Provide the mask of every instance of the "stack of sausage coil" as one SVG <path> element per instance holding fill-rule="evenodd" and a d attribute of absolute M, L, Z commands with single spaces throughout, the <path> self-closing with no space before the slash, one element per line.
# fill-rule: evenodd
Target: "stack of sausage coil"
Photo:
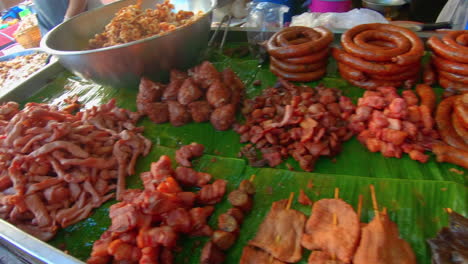
<path fill-rule="evenodd" d="M 453 96 L 444 99 L 438 106 L 436 114 L 436 121 L 441 137 L 445 143 L 436 144 L 433 148 L 433 152 L 436 154 L 438 162 L 449 162 L 463 167 L 468 169 L 468 94 Z"/>
<path fill-rule="evenodd" d="M 411 88 L 415 83 L 420 70 L 420 60 L 424 53 L 424 47 L 422 41 L 413 31 L 393 25 L 374 23 L 359 25 L 347 31 L 342 35 L 341 42 L 343 49 L 333 48 L 332 53 L 333 57 L 338 61 L 338 66 L 341 76 L 353 85 L 366 89 L 374 90 L 378 87 L 386 86 Z"/>
<path fill-rule="evenodd" d="M 321 27 L 311 28 L 299 26 L 295 26 L 284 29 L 274 34 L 268 41 L 266 45 L 271 60 L 270 69 L 276 76 L 292 81 L 306 82 L 320 79 L 325 75 L 329 51 L 329 45 L 333 40 L 333 36 L 332 32 L 325 28 Z"/>
<path fill-rule="evenodd" d="M 238 236 L 239 236 L 240 226 L 244 220 L 244 216 L 251 211 L 253 204 L 253 196 L 256 191 L 254 184 L 252 182 L 253 178 L 250 180 L 243 180 L 237 189 L 231 192 L 228 196 L 228 200 L 233 207 L 229 209 L 226 213 L 222 214 L 218 217 L 218 228 L 220 229 L 214 231 L 211 237 L 211 240 L 206 243 L 202 250 L 200 262 L 202 264 L 220 264 L 224 262 L 225 258 L 224 252 L 234 245 Z"/>
<path fill-rule="evenodd" d="M 430 37 L 427 43 L 430 48 L 433 52 L 432 62 L 437 71 L 439 84 L 446 89 L 452 89 L 459 90 L 463 92 L 468 92 L 468 30 L 463 30 L 461 31 L 452 31 L 444 35 L 441 39 L 435 36 Z"/>

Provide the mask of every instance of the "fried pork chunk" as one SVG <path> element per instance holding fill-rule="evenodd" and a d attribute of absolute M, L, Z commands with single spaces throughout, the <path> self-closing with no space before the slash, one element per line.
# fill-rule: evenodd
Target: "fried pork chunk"
<path fill-rule="evenodd" d="M 243 250 L 240 262 L 240 264 L 283 264 L 285 263 L 274 258 L 270 255 L 264 251 L 250 246 L 246 246 Z"/>
<path fill-rule="evenodd" d="M 307 222 L 305 229 L 305 233 L 302 239 L 302 245 L 306 248 L 312 250 L 321 250 L 329 254 L 346 263 L 350 263 L 359 241 L 360 231 L 359 219 L 356 213 L 352 207 L 341 199 L 321 199 L 314 204 L 311 216 Z"/>
<path fill-rule="evenodd" d="M 380 214 L 380 217 L 376 217 L 366 226 L 362 228 L 362 238 L 353 260 L 354 264 L 372 264 L 376 263 L 383 264 L 416 264 L 416 258 L 410 245 L 404 240 L 399 237 L 399 233 L 397 225 L 389 219 L 388 214 Z"/>
<path fill-rule="evenodd" d="M 308 259 L 308 264 L 343 264 L 343 262 L 339 260 L 334 260 L 328 253 L 321 251 L 313 251 L 310 255 Z"/>
<path fill-rule="evenodd" d="M 286 209 L 288 201 L 286 200 L 281 200 L 273 203 L 270 211 L 260 226 L 255 238 L 248 243 L 251 245 L 262 249 L 277 259 L 284 262 L 293 263 L 298 262 L 302 256 L 302 249 L 300 244 L 306 219 L 305 215 L 298 211 L 291 209 Z"/>

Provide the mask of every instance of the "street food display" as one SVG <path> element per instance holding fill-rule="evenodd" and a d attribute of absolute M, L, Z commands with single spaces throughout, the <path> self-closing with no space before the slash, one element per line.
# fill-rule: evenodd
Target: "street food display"
<path fill-rule="evenodd" d="M 428 45 L 433 52 L 432 62 L 437 70 L 439 84 L 446 89 L 451 89 L 463 91 L 468 91 L 468 42 L 466 41 L 468 38 L 468 30 L 462 30 L 460 31 L 452 31 L 447 33 L 441 38 L 434 36 L 430 37 L 427 42 Z"/>
<path fill-rule="evenodd" d="M 282 30 L 274 34 L 268 41 L 266 45 L 267 50 L 270 55 L 270 71 L 277 76 L 286 80 L 306 82 L 317 80 L 321 78 L 326 74 L 326 70 L 329 53 L 329 46 L 333 40 L 333 35 L 331 31 L 323 27 L 311 28 L 299 26 L 294 26 Z"/>
<path fill-rule="evenodd" d="M 139 86 L 108 92 L 104 86 L 79 90 L 57 85 L 25 102 L 4 102 L 0 108 L 0 217 L 27 232 L 91 264 L 118 263 L 184 263 L 199 262 L 203 264 L 239 263 L 297 263 L 304 259 L 311 263 L 354 263 L 413 264 L 429 260 L 425 243 L 428 234 L 445 224 L 443 208 L 455 208 L 461 215 L 448 210 L 452 226 L 430 242 L 435 263 L 466 258 L 466 248 L 460 247 L 460 237 L 466 236 L 467 204 L 459 201 L 466 196 L 466 170 L 468 166 L 468 97 L 463 69 L 468 62 L 464 52 L 468 43 L 467 31 L 451 32 L 441 38 L 430 38 L 428 43 L 433 53 L 431 62 L 423 65 L 424 44 L 412 31 L 388 24 L 368 24 L 354 27 L 343 34 L 340 47 L 331 47 L 334 35 L 325 28 L 290 27 L 276 33 L 264 44 L 270 58 L 269 67 L 259 67 L 255 59 L 231 58 L 218 54 L 185 71 L 172 68 L 169 83 L 161 83 L 141 75 Z M 102 33 L 89 42 L 91 48 L 107 47 L 171 31 L 192 21 L 199 15 L 184 11 L 172 12 L 173 7 L 167 0 L 152 10 L 142 10 L 139 4 L 122 9 Z M 341 77 L 324 78 L 328 62 L 334 58 Z M 382 197 L 390 209 L 379 208 L 373 184 L 386 193 Z M 364 205 L 360 192 L 370 184 L 372 207 Z M 437 82 L 455 94 L 438 100 L 442 89 L 432 85 Z M 429 231 L 415 233 L 412 224 Z M 335 187 L 334 199 L 326 194 Z M 319 81 L 313 85 L 291 83 Z M 75 239 L 79 231 L 84 239 Z M 292 200 L 298 191 L 297 204 Z"/>
<path fill-rule="evenodd" d="M 190 11 L 179 10 L 177 13 L 173 13 L 174 5 L 167 0 L 160 4 L 156 4 L 155 9 L 147 9 L 143 10 L 139 4 L 127 6 L 118 11 L 109 24 L 107 24 L 103 32 L 95 35 L 93 39 L 89 40 L 89 49 L 94 49 L 122 44 L 157 35 L 166 33 L 188 24 L 194 21 L 204 13 L 200 13 L 195 14 Z"/>
<path fill-rule="evenodd" d="M 139 91 L 137 98 L 137 106 L 139 111 L 147 115 L 155 123 L 164 123 L 169 121 L 174 126 L 181 126 L 193 120 L 198 123 L 203 122 L 210 121 L 214 128 L 218 130 L 229 130 L 235 121 L 235 115 L 244 93 L 244 84 L 239 78 L 231 69 L 227 68 L 220 73 L 216 69 L 210 62 L 206 61 L 201 64 L 193 68 L 186 73 L 175 70 L 171 71 L 170 83 L 166 85 L 155 83 L 148 79 L 143 77 L 140 82 Z"/>
<path fill-rule="evenodd" d="M 353 134 L 347 125 L 349 117 L 354 113 L 355 105 L 337 89 L 318 86 L 313 89 L 307 86 L 297 86 L 283 79 L 279 79 L 279 85 L 265 89 L 262 94 L 251 100 L 246 100 L 242 111 L 246 118 L 246 122 L 234 128 L 241 136 L 241 142 L 250 142 L 241 151 L 243 155 L 247 157 L 253 166 L 267 164 L 271 167 L 278 166 L 286 157 L 291 156 L 298 161 L 302 169 L 306 171 L 313 171 L 316 160 L 321 156 L 333 156 L 340 152 L 342 142 L 351 138 Z M 260 149 L 263 157 L 259 160 L 255 149 Z"/>
<path fill-rule="evenodd" d="M 424 53 L 424 46 L 422 40 L 411 30 L 396 26 L 387 24 L 363 24 L 350 29 L 342 35 L 341 42 L 342 49 L 338 48 L 333 48 L 332 52 L 333 56 L 338 62 L 339 71 L 342 77 L 353 85 L 370 90 L 374 90 L 379 87 L 383 87 L 387 86 L 398 87 L 404 86 L 409 89 L 416 83 L 420 69 L 421 59 Z"/>
<path fill-rule="evenodd" d="M 376 199 L 374 186 L 370 185 L 371 193 L 374 206 L 374 219 L 367 224 L 360 222 L 360 208 L 357 214 L 350 205 L 338 197 L 339 189 L 335 189 L 335 199 L 320 199 L 313 204 L 311 214 L 308 221 L 302 213 L 290 208 L 291 204 L 291 199 L 274 202 L 270 211 L 261 224 L 255 237 L 250 241 L 243 251 L 240 264 L 253 263 L 295 263 L 302 259 L 302 251 L 301 246 L 312 251 L 307 262 L 311 264 L 322 263 L 373 263 L 394 264 L 398 263 L 407 264 L 416 264 L 416 257 L 409 243 L 400 238 L 398 227 L 389 217 L 386 209 L 379 211 L 378 204 Z M 269 259 L 269 261 L 260 262 L 264 259 Z"/>
<path fill-rule="evenodd" d="M 40 52 L 16 57 L 10 60 L 0 62 L 0 88 L 3 90 L 12 87 L 25 80 L 29 77 L 35 72 L 45 66 L 48 54 Z"/>
<path fill-rule="evenodd" d="M 466 239 L 468 236 L 468 219 L 447 207 L 447 209 L 449 216 L 449 227 L 445 227 L 441 229 L 435 238 L 428 240 L 430 246 L 432 251 L 432 263 L 436 264 L 453 263 L 465 263 L 468 259 L 468 246 L 466 243 Z"/>
<path fill-rule="evenodd" d="M 221 201 L 225 193 L 227 181 L 220 179 L 215 180 L 210 184 L 212 177 L 209 173 L 198 172 L 188 167 L 178 167 L 173 170 L 171 159 L 167 156 L 161 156 L 158 161 L 151 164 L 151 170 L 140 174 L 145 190 L 129 189 L 122 194 L 122 201 L 111 206 L 109 212 L 109 216 L 112 222 L 110 226 L 94 244 L 91 256 L 86 262 L 90 264 L 115 263 L 117 261 L 125 261 L 129 263 L 174 263 L 173 256 L 179 238 L 183 233 L 192 236 L 215 236 L 216 231 L 213 231 L 206 221 L 214 211 L 213 205 Z M 186 191 L 182 188 L 201 187 L 198 192 Z"/>
<path fill-rule="evenodd" d="M 75 108 L 67 108 L 61 110 L 54 106 L 45 104 L 29 103 L 21 110 L 16 102 L 8 102 L 0 107 L 0 129 L 1 133 L 0 142 L 1 169 L 0 184 L 0 217 L 13 223 L 18 227 L 42 240 L 50 240 L 60 227 L 64 228 L 87 218 L 93 210 L 112 198 L 122 199 L 126 187 L 125 180 L 127 176 L 135 173 L 135 162 L 140 155 L 147 155 L 152 143 L 141 135 L 143 128 L 135 126 L 140 115 L 118 107 L 113 99 L 106 104 L 79 112 L 75 114 L 69 113 Z"/>
<path fill-rule="evenodd" d="M 423 153 L 427 150 L 431 150 L 433 143 L 439 138 L 439 134 L 434 128 L 434 120 L 430 109 L 434 107 L 435 94 L 430 87 L 416 89 L 421 98 L 421 104 L 415 93 L 410 90 L 406 90 L 399 96 L 395 87 L 380 87 L 375 91 L 366 91 L 361 99 L 359 99 L 355 114 L 350 117 L 350 125 L 354 132 L 358 134 L 358 140 L 372 152 L 381 152 L 383 156 L 390 157 L 401 158 L 403 152 L 409 154 L 411 159 L 424 163 L 428 161 L 429 156 Z M 418 87 L 425 86 L 420 84 Z"/>

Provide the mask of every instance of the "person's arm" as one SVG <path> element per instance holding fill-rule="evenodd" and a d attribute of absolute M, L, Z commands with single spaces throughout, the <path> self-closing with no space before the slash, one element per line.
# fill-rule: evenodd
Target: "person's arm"
<path fill-rule="evenodd" d="M 85 11 L 87 4 L 87 0 L 69 0 L 69 4 L 66 12 L 64 18 L 64 20 L 66 20 L 74 16 L 79 14 L 84 11 Z"/>

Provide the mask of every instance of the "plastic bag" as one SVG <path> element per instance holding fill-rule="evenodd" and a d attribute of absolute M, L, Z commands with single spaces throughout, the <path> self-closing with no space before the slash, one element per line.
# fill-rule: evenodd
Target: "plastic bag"
<path fill-rule="evenodd" d="M 249 46 L 251 48 L 251 52 L 255 55 L 259 55 L 259 45 L 270 38 L 274 33 L 274 29 L 281 28 L 283 27 L 283 22 L 284 13 L 288 12 L 289 7 L 279 4 L 267 2 L 252 2 L 249 7 L 249 15 L 247 16 L 247 20 L 243 27 L 252 27 L 260 30 L 253 32 L 248 30 L 247 35 Z"/>
<path fill-rule="evenodd" d="M 450 21 L 453 25 L 452 28 L 456 30 L 462 30 L 468 27 L 468 0 L 449 0 L 444 7 L 440 13 L 438 17 L 436 22 L 446 22 Z"/>
<path fill-rule="evenodd" d="M 342 13 L 336 13 L 332 12 L 326 13 L 304 13 L 300 15 L 296 16 L 292 18 L 291 26 L 303 26 L 312 27 L 323 26 L 328 28 L 331 30 L 345 30 L 361 24 L 376 23 L 390 23 L 385 18 L 385 17 L 378 12 L 370 9 L 363 8 L 361 9 L 354 9 L 348 12 Z"/>

